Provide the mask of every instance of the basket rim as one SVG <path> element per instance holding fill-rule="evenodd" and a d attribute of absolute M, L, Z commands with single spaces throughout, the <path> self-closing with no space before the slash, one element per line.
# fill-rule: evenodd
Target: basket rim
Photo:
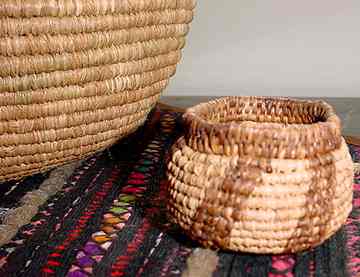
<path fill-rule="evenodd" d="M 203 103 L 197 105 L 187 109 L 183 118 L 187 131 L 188 144 L 198 151 L 201 152 L 221 154 L 226 154 L 224 149 L 218 151 L 203 151 L 197 147 L 199 141 L 204 140 L 205 135 L 209 139 L 216 137 L 220 144 L 227 140 L 231 143 L 259 143 L 262 137 L 270 138 L 284 142 L 283 147 L 290 151 L 291 145 L 294 149 L 294 141 L 299 143 L 306 147 L 313 147 L 312 154 L 307 154 L 304 156 L 309 157 L 313 156 L 317 153 L 325 153 L 340 147 L 341 139 L 341 123 L 332 106 L 322 100 L 308 100 L 283 97 L 247 96 L 227 96 Z M 205 117 L 209 110 L 225 105 L 231 111 L 230 103 L 239 103 L 239 101 L 255 102 L 262 101 L 267 102 L 267 101 L 279 103 L 295 105 L 304 105 L 323 109 L 323 116 L 324 120 L 306 124 L 296 123 L 256 122 L 252 121 L 228 122 L 215 122 Z M 326 146 L 326 151 L 323 145 L 315 145 L 320 141 L 324 141 L 329 142 L 330 146 Z M 237 136 L 240 132 L 242 137 Z"/>

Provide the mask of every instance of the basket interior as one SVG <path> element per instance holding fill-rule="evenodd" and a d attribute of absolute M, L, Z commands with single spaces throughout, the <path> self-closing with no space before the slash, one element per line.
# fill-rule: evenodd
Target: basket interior
<path fill-rule="evenodd" d="M 234 97 L 208 103 L 206 108 L 199 111 L 198 116 L 210 123 L 223 123 L 251 121 L 261 123 L 275 123 L 287 125 L 290 124 L 313 124 L 326 121 L 328 117 L 327 107 L 323 103 L 319 102 L 300 101 L 284 99 L 262 98 L 250 98 Z"/>

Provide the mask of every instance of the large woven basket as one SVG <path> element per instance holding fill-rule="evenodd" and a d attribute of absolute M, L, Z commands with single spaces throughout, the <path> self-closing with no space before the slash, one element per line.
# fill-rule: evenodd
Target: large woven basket
<path fill-rule="evenodd" d="M 10 179 L 32 174 L 84 156 L 107 147 L 122 137 L 132 132 L 145 121 L 147 115 L 154 106 L 161 92 L 166 86 L 170 77 L 174 74 L 181 55 L 180 50 L 184 45 L 189 23 L 193 16 L 194 0 L 48 0 L 1 0 L 0 8 L 0 182 Z"/>
<path fill-rule="evenodd" d="M 172 155 L 168 165 L 169 191 L 169 214 L 190 236 L 206 246 L 255 253 L 277 253 L 296 252 L 318 245 L 328 238 L 344 224 L 352 206 L 353 165 L 345 141 L 341 136 L 340 121 L 330 106 L 323 102 L 300 101 L 280 98 L 242 97 L 229 97 L 192 107 L 184 114 L 185 128 L 185 135 L 179 139 L 172 149 Z"/>

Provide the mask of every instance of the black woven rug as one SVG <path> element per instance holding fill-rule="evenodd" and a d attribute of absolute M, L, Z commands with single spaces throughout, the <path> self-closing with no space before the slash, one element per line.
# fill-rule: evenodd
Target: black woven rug
<path fill-rule="evenodd" d="M 181 233 L 179 229 L 168 222 L 164 214 L 165 194 L 164 168 L 166 156 L 171 145 L 179 134 L 180 128 L 178 121 L 179 114 L 156 111 L 145 126 L 137 132 L 108 150 L 90 157 L 77 168 L 60 191 L 46 202 L 28 224 L 21 227 L 11 241 L 0 248 L 0 276 L 69 276 L 74 277 L 93 276 L 180 276 L 187 267 L 186 260 L 198 246 Z M 229 252 L 218 252 L 218 265 L 212 276 L 360 276 L 360 175 L 354 181 L 354 209 L 345 227 L 321 246 L 313 250 L 295 255 L 283 255 L 279 256 L 238 254 Z M 18 206 L 21 198 L 26 192 L 37 189 L 42 182 L 47 178 L 49 174 L 39 174 L 18 182 L 11 182 L 0 185 L 0 213 Z M 354 160 L 360 160 L 360 147 L 350 146 L 352 156 Z"/>

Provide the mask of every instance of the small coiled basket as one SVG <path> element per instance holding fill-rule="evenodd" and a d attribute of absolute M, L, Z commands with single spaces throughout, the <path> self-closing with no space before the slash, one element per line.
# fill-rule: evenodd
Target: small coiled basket
<path fill-rule="evenodd" d="M 185 133 L 172 148 L 171 159 L 168 164 L 169 194 L 168 210 L 171 219 L 180 225 L 192 238 L 197 240 L 205 246 L 254 253 L 286 253 L 302 251 L 320 244 L 338 230 L 345 222 L 352 208 L 353 165 L 346 143 L 341 136 L 340 121 L 330 106 L 323 102 L 302 101 L 279 98 L 245 97 L 228 97 L 189 108 L 184 116 Z"/>
<path fill-rule="evenodd" d="M 161 93 L 168 83 L 169 79 L 175 72 L 193 15 L 195 0 L 47 0 L 1 0 L 0 8 L 0 182 L 32 174 L 83 157 L 107 147 L 138 128 L 145 120 L 149 112 L 155 105 Z"/>

